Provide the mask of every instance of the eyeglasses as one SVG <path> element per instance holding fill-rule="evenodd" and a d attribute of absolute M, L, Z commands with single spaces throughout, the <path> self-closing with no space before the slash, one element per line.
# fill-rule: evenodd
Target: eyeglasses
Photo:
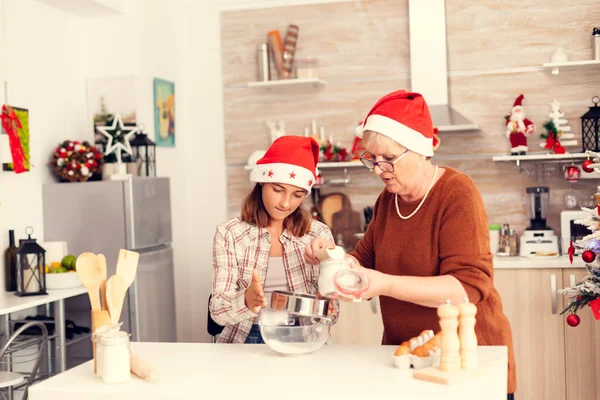
<path fill-rule="evenodd" d="M 392 173 L 395 169 L 394 165 L 410 151 L 407 148 L 404 152 L 393 161 L 375 161 L 367 156 L 367 151 L 363 152 L 359 158 L 363 165 L 371 171 L 373 171 L 376 166 L 380 168 L 384 172 L 388 172 Z"/>

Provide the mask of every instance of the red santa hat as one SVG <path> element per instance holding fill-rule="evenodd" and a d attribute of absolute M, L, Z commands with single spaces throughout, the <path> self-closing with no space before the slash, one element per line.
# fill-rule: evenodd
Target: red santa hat
<path fill-rule="evenodd" d="M 513 105 L 513 108 L 518 107 L 522 107 L 522 102 L 524 98 L 524 95 L 522 94 L 520 94 L 516 99 Z"/>
<path fill-rule="evenodd" d="M 375 104 L 361 125 L 356 128 L 356 133 L 358 137 L 362 138 L 364 132 L 368 130 L 376 132 L 388 137 L 408 149 L 424 156 L 433 156 L 433 141 L 434 131 L 431 116 L 427 105 L 421 94 L 399 90 L 386 95 Z"/>
<path fill-rule="evenodd" d="M 283 136 L 276 139 L 269 148 L 261 159 L 256 162 L 256 167 L 253 168 L 250 177 L 251 182 L 268 182 L 290 184 L 306 190 L 310 193 L 312 187 L 315 183 L 318 174 L 318 170 L 316 166 L 319 158 L 319 145 L 312 137 L 290 136 Z"/>

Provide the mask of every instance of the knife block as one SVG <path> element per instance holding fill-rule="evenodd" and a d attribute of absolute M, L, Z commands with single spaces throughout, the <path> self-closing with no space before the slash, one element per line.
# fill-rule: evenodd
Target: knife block
<path fill-rule="evenodd" d="M 96 343 L 94 339 L 94 334 L 97 329 L 103 326 L 113 324 L 108 311 L 104 310 L 91 310 L 92 332 L 93 353 L 94 367 L 95 374 L 97 369 L 96 360 Z"/>

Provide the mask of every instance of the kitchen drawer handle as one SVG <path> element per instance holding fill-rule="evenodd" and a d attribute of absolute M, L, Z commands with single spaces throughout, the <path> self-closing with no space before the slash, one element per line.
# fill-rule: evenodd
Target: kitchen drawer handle
<path fill-rule="evenodd" d="M 575 274 L 570 274 L 569 280 L 570 284 L 570 287 L 574 287 L 576 284 L 576 279 Z"/>
<path fill-rule="evenodd" d="M 551 293 L 551 300 L 552 314 L 557 314 L 557 282 L 556 275 L 552 274 L 550 277 Z"/>

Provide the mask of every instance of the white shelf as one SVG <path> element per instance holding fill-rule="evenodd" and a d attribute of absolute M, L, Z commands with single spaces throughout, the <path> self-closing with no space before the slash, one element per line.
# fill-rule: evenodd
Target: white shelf
<path fill-rule="evenodd" d="M 570 68 L 577 67 L 594 66 L 592 65 L 600 66 L 600 60 L 581 60 L 579 61 L 571 61 L 560 63 L 544 63 L 543 66 L 545 68 L 551 68 L 553 74 L 558 74 L 561 67 L 562 68 Z"/>
<path fill-rule="evenodd" d="M 354 168 L 361 167 L 366 169 L 363 164 L 359 161 L 350 161 L 346 162 L 322 162 L 317 164 L 318 169 L 327 169 L 348 168 Z M 252 170 L 256 165 L 247 165 L 243 167 L 246 170 Z"/>
<path fill-rule="evenodd" d="M 318 78 L 310 78 L 306 79 L 285 79 L 253 82 L 249 82 L 245 85 L 250 88 L 268 88 L 290 86 L 311 86 L 316 87 L 325 86 L 326 82 Z"/>
<path fill-rule="evenodd" d="M 583 159 L 589 157 L 586 153 L 569 153 L 561 154 L 541 153 L 537 154 L 533 154 L 521 155 L 509 155 L 493 156 L 492 160 L 496 162 L 509 161 L 532 161 L 555 160 L 562 160 L 579 159 Z"/>

